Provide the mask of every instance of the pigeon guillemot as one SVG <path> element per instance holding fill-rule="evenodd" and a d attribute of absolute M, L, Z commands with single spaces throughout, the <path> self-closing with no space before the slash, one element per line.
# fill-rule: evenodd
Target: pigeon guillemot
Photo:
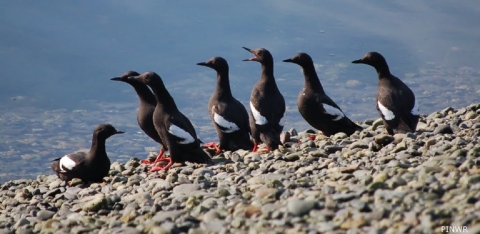
<path fill-rule="evenodd" d="M 362 130 L 362 128 L 351 121 L 331 98 L 327 96 L 317 75 L 313 61 L 309 55 L 305 53 L 298 53 L 290 59 L 283 60 L 283 62 L 287 62 L 294 63 L 302 67 L 305 81 L 305 85 L 303 89 L 299 94 L 297 102 L 299 111 L 304 119 L 313 127 L 323 132 L 324 135 L 329 136 L 333 135 L 339 132 L 343 132 L 349 135 L 353 134 L 356 130 Z"/>
<path fill-rule="evenodd" d="M 253 151 L 257 151 L 257 144 L 263 142 L 272 150 L 276 150 L 281 143 L 280 136 L 283 129 L 285 112 L 286 108 L 284 98 L 280 92 L 275 81 L 274 74 L 273 58 L 270 52 L 264 48 L 250 49 L 243 47 L 247 51 L 251 52 L 254 56 L 248 59 L 244 59 L 243 61 L 256 61 L 261 63 L 262 69 L 260 80 L 253 87 L 250 99 L 250 124 L 253 140 L 254 138 L 254 147 Z"/>
<path fill-rule="evenodd" d="M 148 87 L 148 86 L 134 79 L 127 79 L 131 76 L 136 76 L 141 75 L 134 71 L 128 71 L 121 76 L 112 78 L 110 79 L 116 81 L 121 81 L 131 85 L 136 92 L 140 102 L 140 105 L 137 114 L 137 121 L 141 129 L 152 139 L 160 144 L 160 150 L 156 160 L 153 162 L 147 159 L 141 161 L 142 164 L 156 164 L 162 157 L 166 149 L 165 148 L 154 126 L 153 121 L 153 114 L 157 103 L 154 95 Z"/>
<path fill-rule="evenodd" d="M 376 107 L 383 121 L 387 131 L 391 135 L 399 133 L 415 132 L 419 117 L 419 108 L 418 108 L 415 96 L 411 89 L 398 78 L 391 74 L 387 63 L 384 57 L 379 52 L 368 52 L 363 58 L 352 61 L 352 63 L 359 64 L 366 64 L 375 68 L 379 78 L 377 95 L 376 100 Z"/>
<path fill-rule="evenodd" d="M 209 67 L 217 71 L 217 84 L 216 89 L 209 101 L 208 106 L 210 117 L 218 134 L 219 140 L 219 148 L 214 142 L 205 144 L 207 146 L 216 148 L 219 153 L 221 149 L 233 151 L 240 149 L 251 150 L 253 146 L 250 136 L 249 116 L 243 104 L 233 97 L 231 91 L 229 81 L 229 67 L 227 61 L 221 57 L 214 57 L 206 62 L 197 63 L 197 65 Z"/>
<path fill-rule="evenodd" d="M 137 76 L 128 77 L 131 79 L 135 79 L 149 86 L 155 95 L 157 103 L 153 116 L 153 120 L 155 128 L 166 148 L 168 148 L 170 153 L 170 158 L 163 158 L 159 161 L 168 161 L 169 163 L 165 166 L 158 166 L 154 167 L 149 171 L 151 172 L 168 169 L 174 162 L 178 162 L 182 163 L 186 161 L 191 162 L 212 164 L 212 161 L 210 157 L 200 146 L 200 141 L 197 137 L 195 130 L 189 119 L 179 111 L 172 97 L 167 90 L 160 76 L 153 72 L 147 72 Z"/>
<path fill-rule="evenodd" d="M 107 155 L 105 147 L 106 139 L 113 135 L 124 133 L 124 132 L 116 130 L 111 124 L 100 124 L 95 129 L 93 133 L 91 149 L 87 152 L 85 151 L 77 151 L 56 159 L 52 160 L 51 168 L 61 180 L 68 182 L 74 178 L 78 178 L 86 182 L 101 182 L 106 175 L 107 177 L 110 167 L 110 161 Z"/>

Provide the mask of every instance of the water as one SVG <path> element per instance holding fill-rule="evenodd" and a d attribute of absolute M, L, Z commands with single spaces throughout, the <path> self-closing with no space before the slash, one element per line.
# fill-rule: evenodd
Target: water
<path fill-rule="evenodd" d="M 215 140 L 216 136 L 208 118 L 207 102 L 214 89 L 215 75 L 214 70 L 194 65 L 215 56 L 222 56 L 230 63 L 231 83 L 234 95 L 244 103 L 248 102 L 251 89 L 261 75 L 259 63 L 240 61 L 251 56 L 242 46 L 252 48 L 265 47 L 273 54 L 275 61 L 275 73 L 278 85 L 286 100 L 288 110 L 286 128 L 305 129 L 309 127 L 296 111 L 296 98 L 303 85 L 303 77 L 298 66 L 280 62 L 300 51 L 309 53 L 315 61 L 320 78 L 327 92 L 351 119 L 361 121 L 367 118 L 378 118 L 374 105 L 377 81 L 373 68 L 363 65 L 354 65 L 349 62 L 362 57 L 367 51 L 379 51 L 385 56 L 393 73 L 405 81 L 417 95 L 422 113 L 427 114 L 449 106 L 460 107 L 479 101 L 480 88 L 479 67 L 480 7 L 475 0 L 458 2 L 443 0 L 433 2 L 411 0 L 393 3 L 372 1 L 322 1 L 228 2 L 208 1 L 170 2 L 146 1 L 111 1 L 54 2 L 32 2 L 4 1 L 0 14 L 0 68 L 2 72 L 2 84 L 0 88 L 0 158 L 0 182 L 20 178 L 32 178 L 41 173 L 50 173 L 49 161 L 77 149 L 89 147 L 92 131 L 97 124 L 109 122 L 127 134 L 115 136 L 108 140 L 107 147 L 112 161 L 125 161 L 132 156 L 144 158 L 150 150 L 158 150 L 158 146 L 141 132 L 136 123 L 137 99 L 131 86 L 108 80 L 128 70 L 155 71 L 160 74 L 181 110 L 195 125 L 199 136 L 205 141 Z"/>

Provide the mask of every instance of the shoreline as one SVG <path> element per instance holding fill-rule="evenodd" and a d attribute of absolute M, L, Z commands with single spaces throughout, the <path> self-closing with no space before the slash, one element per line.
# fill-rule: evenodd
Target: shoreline
<path fill-rule="evenodd" d="M 446 226 L 465 227 L 471 233 L 480 232 L 480 164 L 477 159 L 480 154 L 480 103 L 457 109 L 447 108 L 421 117 L 416 133 L 387 135 L 379 119 L 361 123 L 365 129 L 348 137 L 342 132 L 327 138 L 320 133 L 314 141 L 308 139 L 309 131 L 297 132 L 291 129 L 292 140 L 287 147 L 268 153 L 254 153 L 247 151 L 226 152 L 212 157 L 217 164 L 209 167 L 199 164 L 172 167 L 168 172 L 148 173 L 148 167 L 139 164 L 138 159 L 133 158 L 124 164 L 113 162 L 107 182 L 84 185 L 77 180 L 68 188 L 54 175 L 38 175 L 37 179 L 11 180 L 0 185 L 0 233 L 73 232 L 86 231 L 96 233 L 258 233 L 314 233 L 319 232 L 342 233 L 349 231 L 364 233 L 401 233 L 442 232 Z"/>

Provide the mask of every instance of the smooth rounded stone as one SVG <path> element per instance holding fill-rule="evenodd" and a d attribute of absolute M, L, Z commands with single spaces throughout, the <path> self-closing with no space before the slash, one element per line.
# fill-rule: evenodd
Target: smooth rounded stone
<path fill-rule="evenodd" d="M 380 118 L 376 119 L 372 124 L 372 131 L 375 131 L 379 126 L 383 126 L 384 124 L 382 119 Z"/>
<path fill-rule="evenodd" d="M 344 148 L 343 146 L 333 145 L 327 145 L 329 146 L 325 146 L 324 149 L 327 153 L 334 153 L 338 151 L 340 151 Z"/>
<path fill-rule="evenodd" d="M 247 164 L 251 162 L 257 162 L 261 161 L 261 158 L 259 154 L 257 153 L 251 152 L 253 153 L 248 154 L 244 157 L 244 161 L 246 165 Z"/>
<path fill-rule="evenodd" d="M 14 229 L 18 229 L 22 227 L 30 224 L 30 221 L 28 219 L 22 218 L 18 220 L 13 227 Z"/>
<path fill-rule="evenodd" d="M 297 153 L 292 153 L 285 156 L 285 160 L 289 162 L 293 162 L 299 160 L 300 158 L 303 154 L 302 152 L 295 152 Z"/>
<path fill-rule="evenodd" d="M 138 175 L 133 175 L 129 177 L 128 176 L 127 182 L 127 186 L 138 185 L 144 180 L 144 178 Z"/>
<path fill-rule="evenodd" d="M 55 212 L 47 210 L 39 210 L 41 211 L 37 212 L 37 216 L 36 216 L 38 220 L 43 221 L 45 221 L 51 219 L 55 214 Z"/>
<path fill-rule="evenodd" d="M 184 214 L 184 211 L 182 210 L 174 210 L 172 211 L 160 211 L 155 214 L 151 219 L 153 221 L 159 223 L 169 220 L 172 221 L 176 219 L 183 214 Z"/>
<path fill-rule="evenodd" d="M 433 132 L 434 135 L 443 134 L 453 134 L 453 132 L 451 128 L 450 129 L 450 125 L 442 124 L 440 125 L 438 125 Z"/>
<path fill-rule="evenodd" d="M 96 195 L 82 199 L 83 200 L 88 200 L 83 207 L 84 212 L 85 211 L 89 211 L 96 212 L 101 209 L 105 208 L 107 202 L 104 194 L 98 194 L 100 195 Z"/>
<path fill-rule="evenodd" d="M 209 176 L 213 176 L 215 175 L 214 171 L 211 170 L 207 168 L 198 168 L 193 171 L 192 175 L 197 176 L 205 176 L 207 173 Z"/>
<path fill-rule="evenodd" d="M 73 178 L 70 182 L 70 185 L 73 187 L 80 185 L 83 185 L 83 181 L 81 179 L 77 178 Z"/>
<path fill-rule="evenodd" d="M 363 124 L 368 125 L 372 125 L 374 121 L 373 119 L 367 119 L 365 120 L 364 120 Z"/>
<path fill-rule="evenodd" d="M 291 133 L 287 131 L 286 133 L 285 131 L 281 133 L 280 136 L 280 142 L 281 140 L 282 144 L 286 144 L 284 143 L 289 142 L 291 141 Z"/>
<path fill-rule="evenodd" d="M 333 140 L 339 140 L 347 138 L 349 136 L 345 133 L 343 132 L 339 132 L 330 137 Z"/>
<path fill-rule="evenodd" d="M 55 189 L 53 188 L 58 188 L 63 182 L 60 180 L 55 180 L 48 184 L 50 190 Z"/>
<path fill-rule="evenodd" d="M 196 184 L 182 184 L 175 186 L 173 189 L 173 195 L 189 195 L 196 191 L 200 190 L 201 189 L 200 185 Z"/>
<path fill-rule="evenodd" d="M 278 189 L 265 187 L 264 187 L 257 189 L 255 192 L 255 196 L 258 198 L 264 198 L 275 197 L 278 191 Z"/>
<path fill-rule="evenodd" d="M 313 209 L 317 208 L 318 203 L 316 201 L 312 200 L 311 200 L 310 200 L 290 199 L 287 204 L 287 209 L 289 213 L 295 216 L 301 216 L 306 214 L 312 210 Z"/>
<path fill-rule="evenodd" d="M 387 183 L 388 187 L 394 189 L 400 186 L 403 186 L 407 184 L 407 183 L 403 178 L 396 176 L 393 177 L 386 181 L 388 182 Z"/>
<path fill-rule="evenodd" d="M 385 182 L 388 178 L 388 174 L 384 172 L 381 172 L 377 174 L 373 177 L 373 182 Z"/>
<path fill-rule="evenodd" d="M 354 143 L 349 145 L 348 148 L 353 149 L 367 149 L 369 148 L 368 143 L 362 141 L 358 141 Z"/>
<path fill-rule="evenodd" d="M 226 225 L 220 220 L 219 219 L 215 219 L 210 222 L 202 222 L 200 225 L 200 227 L 210 233 L 217 233 L 222 232 L 222 230 L 226 229 Z"/>
<path fill-rule="evenodd" d="M 395 138 L 393 136 L 385 134 L 379 134 L 374 137 L 375 144 L 376 143 L 380 145 L 385 145 L 389 144 L 394 141 Z"/>

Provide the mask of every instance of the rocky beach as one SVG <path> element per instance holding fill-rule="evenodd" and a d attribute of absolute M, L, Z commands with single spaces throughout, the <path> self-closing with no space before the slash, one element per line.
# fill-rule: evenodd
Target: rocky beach
<path fill-rule="evenodd" d="M 472 104 L 460 109 L 446 108 L 422 117 L 415 133 L 387 135 L 381 120 L 366 120 L 360 125 L 365 129 L 348 137 L 342 132 L 328 138 L 312 130 L 298 131 L 290 128 L 285 146 L 272 152 L 227 151 L 213 156 L 215 165 L 207 166 L 198 164 L 176 165 L 167 171 L 148 173 L 149 168 L 139 163 L 139 159 L 132 158 L 124 164 L 113 162 L 108 176 L 103 183 L 84 184 L 74 179 L 70 188 L 53 174 L 40 175 L 35 179 L 22 179 L 7 181 L 0 186 L 0 233 L 288 233 L 439 233 L 449 226 L 460 227 L 470 233 L 480 233 L 480 143 L 480 104 Z M 316 140 L 311 140 L 311 135 L 316 135 Z"/>

